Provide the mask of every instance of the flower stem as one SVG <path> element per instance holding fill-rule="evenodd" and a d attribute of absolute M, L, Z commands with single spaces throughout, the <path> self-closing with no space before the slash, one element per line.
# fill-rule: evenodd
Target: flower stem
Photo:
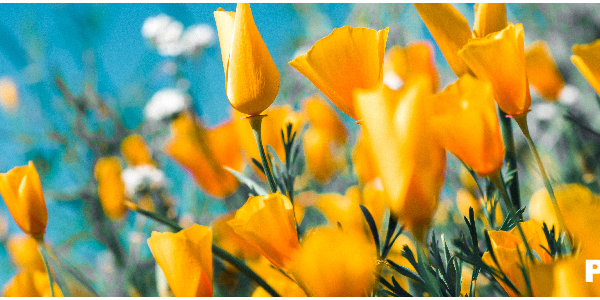
<path fill-rule="evenodd" d="M 260 277 L 240 259 L 232 255 L 214 244 L 212 244 L 212 250 L 213 254 L 219 257 L 237 268 L 237 269 L 264 289 L 270 294 L 275 297 L 280 297 L 280 295 L 265 281 Z M 168 226 L 176 232 L 183 230 L 183 229 L 180 225 L 173 221 L 149 211 L 140 208 L 135 204 L 131 202 L 126 202 L 126 205 L 129 209 L 141 214 L 163 224 Z"/>
<path fill-rule="evenodd" d="M 545 187 L 549 195 L 561 230 L 568 233 L 567 234 L 568 239 L 572 246 L 573 244 L 569 235 L 566 227 L 559 207 L 551 184 L 541 160 L 534 144 L 532 140 L 530 135 L 526 118 L 527 114 L 528 113 L 524 113 L 513 117 L 523 133 L 533 154 L 537 164 L 540 170 Z"/>
<path fill-rule="evenodd" d="M 45 247 L 43 240 L 37 240 L 38 244 L 38 248 L 41 254 L 46 270 L 49 281 L 50 289 L 51 293 L 51 297 L 55 297 L 54 286 L 54 280 L 50 270 L 48 254 Z"/>
<path fill-rule="evenodd" d="M 500 171 L 487 176 L 495 186 L 500 193 L 503 200 L 511 217 L 515 223 L 521 236 L 527 252 L 527 256 L 533 261 L 534 257 L 532 252 L 528 244 L 527 239 L 521 226 L 520 221 L 516 214 L 515 209 L 512 204 L 506 192 L 506 188 L 503 180 Z"/>
<path fill-rule="evenodd" d="M 262 119 L 268 115 L 258 115 L 256 116 L 252 116 L 246 117 L 249 121 L 252 128 L 253 132 L 261 158 L 264 172 L 266 176 L 271 192 L 272 193 L 276 192 L 277 188 L 269 165 L 267 158 L 264 151 L 261 134 L 261 129 Z"/>
<path fill-rule="evenodd" d="M 508 165 L 508 171 L 514 173 L 509 190 L 510 195 L 514 207 L 521 207 L 519 184 L 517 168 L 517 160 L 511 121 L 507 114 L 498 107 L 497 109 L 500 117 L 500 123 L 502 130 L 503 141 L 505 146 L 505 158 Z"/>

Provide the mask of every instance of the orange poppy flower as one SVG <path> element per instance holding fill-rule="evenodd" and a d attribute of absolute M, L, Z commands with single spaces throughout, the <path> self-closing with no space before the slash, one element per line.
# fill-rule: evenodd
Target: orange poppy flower
<path fill-rule="evenodd" d="M 385 46 L 389 29 L 377 31 L 371 29 L 346 26 L 334 29 L 331 34 L 316 42 L 308 52 L 295 58 L 288 63 L 305 76 L 343 112 L 354 119 L 358 120 L 353 101 L 353 92 L 358 89 L 369 89 L 375 87 L 382 82 Z"/>
<path fill-rule="evenodd" d="M 162 270 L 174 295 L 178 297 L 209 297 L 213 295 L 213 283 L 212 230 L 207 227 L 194 224 L 194 225 L 177 233 L 164 232 L 166 233 L 152 232 L 151 236 L 148 240 L 148 245 L 156 261 Z"/>
<path fill-rule="evenodd" d="M 214 12 L 220 44 L 224 70 L 227 96 L 231 105 L 240 112 L 249 115 L 258 115 L 270 106 L 276 97 L 279 90 L 280 80 L 280 75 L 255 24 L 249 4 L 245 3 L 237 3 L 236 12 L 228 12 L 220 8 Z"/>
<path fill-rule="evenodd" d="M 0 173 L 0 192 L 10 212 L 18 226 L 27 234 L 37 239 L 43 239 L 48 218 L 44 195 L 38 173 L 32 161 L 29 161 L 27 166 L 16 167 L 5 173 Z"/>
<path fill-rule="evenodd" d="M 119 158 L 114 156 L 112 157 L 104 157 L 97 160 L 94 170 L 94 175 L 98 183 L 98 193 L 103 211 L 112 221 L 119 221 L 123 219 L 127 211 L 125 204 L 125 185 L 121 178 L 122 167 Z"/>

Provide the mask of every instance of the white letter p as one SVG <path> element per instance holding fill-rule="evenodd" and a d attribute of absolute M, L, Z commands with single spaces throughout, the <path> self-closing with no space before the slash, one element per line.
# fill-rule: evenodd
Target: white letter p
<path fill-rule="evenodd" d="M 600 274 L 600 260 L 586 260 L 586 282 L 593 282 L 593 275 L 596 274 Z"/>

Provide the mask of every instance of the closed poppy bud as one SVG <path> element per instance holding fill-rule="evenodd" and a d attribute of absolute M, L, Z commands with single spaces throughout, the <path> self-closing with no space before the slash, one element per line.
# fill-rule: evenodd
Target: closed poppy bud
<path fill-rule="evenodd" d="M 439 93 L 433 96 L 431 100 L 435 102 L 435 111 L 431 123 L 440 144 L 481 176 L 485 176 L 495 173 L 503 167 L 504 147 L 497 113 L 495 108 L 492 88 L 489 82 L 477 79 L 467 74 L 462 77 Z"/>
<path fill-rule="evenodd" d="M 439 84 L 439 76 L 435 64 L 434 52 L 432 46 L 429 42 L 420 41 L 408 44 L 406 47 L 394 46 L 386 52 L 384 64 L 383 83 L 392 89 L 396 90 L 402 87 L 404 82 L 408 80 L 410 77 L 418 74 L 430 77 L 432 84 L 433 92 L 437 91 Z"/>
<path fill-rule="evenodd" d="M 272 263 L 279 268 L 288 268 L 296 253 L 300 247 L 297 234 L 296 225 L 292 204 L 288 198 L 277 191 L 273 194 L 250 197 L 247 201 L 236 213 L 235 219 L 228 222 L 235 232 L 255 247 Z"/>
<path fill-rule="evenodd" d="M 571 56 L 571 60 L 595 91 L 600 95 L 600 39 L 591 43 L 582 45 L 573 45 L 572 50 L 574 55 Z"/>
<path fill-rule="evenodd" d="M 451 4 L 445 3 L 413 3 L 422 19 L 437 43 L 442 53 L 446 59 L 449 65 L 457 76 L 461 76 L 470 71 L 466 63 L 459 57 L 458 52 L 468 41 L 472 36 L 471 30 L 467 21 L 464 16 L 459 13 Z"/>
<path fill-rule="evenodd" d="M 9 237 L 6 246 L 6 248 L 14 264 L 20 269 L 34 269 L 45 270 L 45 265 L 38 247 L 38 242 L 33 238 L 26 235 Z"/>
<path fill-rule="evenodd" d="M 194 225 L 177 233 L 164 232 L 166 233 L 152 232 L 151 236 L 148 240 L 148 245 L 156 261 L 164 273 L 168 283 L 174 295 L 178 297 L 209 297 L 213 295 L 213 284 L 212 230 L 204 226 L 194 224 Z"/>
<path fill-rule="evenodd" d="M 164 151 L 190 172 L 201 189 L 208 194 L 217 198 L 226 198 L 235 192 L 239 186 L 239 182 L 232 174 L 225 170 L 223 165 L 238 171 L 243 168 L 243 162 L 240 145 L 238 139 L 232 138 L 237 133 L 233 122 L 227 122 L 211 129 L 207 129 L 195 123 L 190 115 L 183 114 L 171 123 L 172 133 L 171 139 L 164 145 Z"/>
<path fill-rule="evenodd" d="M 346 26 L 334 29 L 331 34 L 316 42 L 308 52 L 297 57 L 288 63 L 305 76 L 343 112 L 354 119 L 358 120 L 353 101 L 353 92 L 358 89 L 372 89 L 382 82 L 383 74 L 383 66 L 385 47 L 389 29 L 377 31 L 371 29 Z"/>
<path fill-rule="evenodd" d="M 153 164 L 153 161 L 151 153 L 142 136 L 138 134 L 133 134 L 125 138 L 121 143 L 121 152 L 123 157 L 127 163 L 131 166 L 136 166 L 146 164 Z"/>
<path fill-rule="evenodd" d="M 499 107 L 508 114 L 514 116 L 520 115 L 528 112 L 531 102 L 526 71 L 524 47 L 524 33 L 522 24 L 513 25 L 511 22 L 506 28 L 496 33 L 489 34 L 483 38 L 476 38 L 469 41 L 459 52 L 460 56 L 479 79 L 491 81 L 494 92 L 494 97 Z"/>
<path fill-rule="evenodd" d="M 536 41 L 526 50 L 525 59 L 526 60 L 527 76 L 530 84 L 541 96 L 545 100 L 549 102 L 555 102 L 559 97 L 561 91 L 565 85 L 564 79 L 557 66 L 550 52 L 548 45 L 545 41 Z"/>
<path fill-rule="evenodd" d="M 478 3 L 474 5 L 475 16 L 475 20 L 473 28 L 473 37 L 483 37 L 491 33 L 499 31 L 503 29 L 507 26 L 506 7 L 506 3 Z"/>
<path fill-rule="evenodd" d="M 363 128 L 369 136 L 371 146 L 386 195 L 391 212 L 409 227 L 416 239 L 424 239 L 428 229 L 439 200 L 439 194 L 444 181 L 445 150 L 431 137 L 432 131 L 430 120 L 434 110 L 432 101 L 428 98 L 431 92 L 431 86 L 429 80 L 425 77 L 419 76 L 407 83 L 407 87 L 403 91 L 392 93 L 386 93 L 383 86 L 374 90 L 356 93 L 356 104 L 363 120 Z M 396 101 L 398 105 L 392 107 L 388 104 Z M 398 99 L 385 99 L 390 97 Z"/>
<path fill-rule="evenodd" d="M 2 295 L 4 297 L 52 297 L 52 292 L 50 289 L 50 285 L 48 276 L 45 270 L 44 271 L 37 269 L 25 269 L 13 277 L 5 286 Z M 59 297 L 64 297 L 59 287 L 55 281 L 53 286 L 54 292 L 54 296 Z"/>
<path fill-rule="evenodd" d="M 374 245 L 370 244 L 363 235 L 353 232 L 347 232 L 334 228 L 320 228 L 306 234 L 302 244 L 303 248 L 293 269 L 292 273 L 309 296 L 324 297 L 365 297 L 369 295 L 374 287 L 376 267 L 375 265 L 376 253 Z"/>
<path fill-rule="evenodd" d="M 249 4 L 245 3 L 237 3 L 236 12 L 227 12 L 220 8 L 214 12 L 220 44 L 224 70 L 227 96 L 231 105 L 240 112 L 249 115 L 258 115 L 271 105 L 278 93 L 280 84 L 280 75 L 255 24 Z"/>
<path fill-rule="evenodd" d="M 48 217 L 44 196 L 39 176 L 32 161 L 29 161 L 27 166 L 16 167 L 5 173 L 0 173 L 0 192 L 10 212 L 18 226 L 27 234 L 37 239 L 43 239 Z"/>
<path fill-rule="evenodd" d="M 98 193 L 103 211 L 112 221 L 119 221 L 123 219 L 127 211 L 125 204 L 125 185 L 121 177 L 122 170 L 121 163 L 118 157 L 104 157 L 97 160 L 94 170 L 94 175 L 98 183 Z"/>

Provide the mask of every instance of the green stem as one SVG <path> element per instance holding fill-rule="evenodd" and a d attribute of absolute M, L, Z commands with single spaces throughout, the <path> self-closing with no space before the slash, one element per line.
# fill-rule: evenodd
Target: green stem
<path fill-rule="evenodd" d="M 262 119 L 267 115 L 258 115 L 256 116 L 251 116 L 247 118 L 250 122 L 257 145 L 261 158 L 264 172 L 267 178 L 268 183 L 271 191 L 271 193 L 276 193 L 277 189 L 270 167 L 266 156 L 264 151 L 262 139 L 261 134 L 261 129 Z"/>
<path fill-rule="evenodd" d="M 260 277 L 240 259 L 232 255 L 214 244 L 212 244 L 212 253 L 234 266 L 249 278 L 254 281 L 272 296 L 277 297 L 281 296 L 265 281 Z M 144 210 L 132 203 L 125 203 L 129 208 L 134 211 L 152 219 L 158 222 L 168 226 L 176 232 L 183 230 L 182 227 L 173 221 L 149 211 Z"/>
<path fill-rule="evenodd" d="M 514 222 L 515 222 L 524 244 L 527 252 L 528 257 L 533 261 L 534 257 L 532 252 L 528 244 L 527 239 L 523 231 L 516 213 L 514 208 L 506 192 L 506 188 L 503 180 L 500 171 L 496 171 L 498 172 L 487 176 L 490 180 L 495 186 L 500 193 L 502 198 L 509 213 Z"/>
<path fill-rule="evenodd" d="M 573 244 L 569 235 L 566 227 L 559 207 L 551 184 L 541 160 L 534 144 L 532 140 L 530 135 L 526 118 L 527 112 L 519 115 L 513 117 L 513 118 L 519 126 L 524 135 L 531 150 L 538 166 L 546 189 L 549 195 L 561 230 L 568 233 L 567 234 L 568 239 L 572 246 Z"/>
<path fill-rule="evenodd" d="M 45 245 L 43 241 L 42 240 L 38 240 L 38 248 L 41 254 L 46 270 L 49 281 L 50 289 L 51 293 L 51 297 L 55 297 L 54 288 L 54 280 L 50 270 L 50 268 L 48 260 L 48 254 L 46 251 Z"/>
<path fill-rule="evenodd" d="M 503 141 L 505 146 L 505 158 L 508 165 L 508 172 L 512 173 L 514 174 L 509 189 L 510 196 L 514 207 L 521 207 L 521 203 L 520 196 L 518 175 L 517 168 L 517 162 L 515 146 L 511 121 L 507 114 L 498 107 L 498 113 L 500 117 L 500 123 L 502 130 Z"/>

